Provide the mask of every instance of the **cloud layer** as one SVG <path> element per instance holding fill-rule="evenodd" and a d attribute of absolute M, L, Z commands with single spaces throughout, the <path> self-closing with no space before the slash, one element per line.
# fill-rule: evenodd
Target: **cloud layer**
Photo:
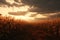
<path fill-rule="evenodd" d="M 37 11 L 38 13 L 39 11 L 39 10 L 43 12 L 56 12 L 60 11 L 60 0 L 22 0 L 23 3 L 28 5 L 37 7 L 39 7 L 35 9 L 37 10 L 34 9 L 36 8 L 30 9 L 33 11 Z"/>
<path fill-rule="evenodd" d="M 0 0 L 0 5 L 3 4 L 9 6 L 21 6 L 21 2 L 20 1 L 22 0 L 18 1 L 20 0 Z"/>
<path fill-rule="evenodd" d="M 57 17 L 55 16 L 60 17 L 60 13 L 57 13 L 58 12 L 60 12 L 60 0 L 22 0 L 18 1 L 20 0 L 8 0 L 10 1 L 6 0 L 0 0 L 0 6 L 1 4 L 4 5 L 2 4 L 9 6 L 17 6 L 17 7 L 22 5 L 19 4 L 22 2 L 19 1 L 22 1 L 23 4 L 25 5 L 29 5 L 30 6 L 29 11 L 33 12 L 37 12 L 39 14 L 48 14 L 48 16 L 50 15 L 47 13 L 46 12 L 52 13 L 50 12 L 56 12 L 56 13 L 56 15 L 53 15 L 49 17 L 53 18 L 51 17 Z M 42 12 L 44 13 L 39 13 Z M 11 2 L 13 3 L 10 3 Z M 9 7 L 8 6 L 8 8 L 9 8 Z M 16 8 L 15 7 L 15 9 L 16 9 Z M 25 9 L 26 9 L 26 8 L 25 7 Z M 10 11 L 11 11 L 11 10 L 10 9 Z"/>
<path fill-rule="evenodd" d="M 6 1 L 4 0 L 0 0 L 0 4 L 6 4 Z"/>
<path fill-rule="evenodd" d="M 33 12 L 59 12 L 60 10 L 60 0 L 22 0 L 18 1 L 20 0 L 13 0 L 15 3 L 11 4 L 7 2 L 8 0 L 0 0 L 0 4 L 4 4 L 10 6 L 20 6 L 17 4 L 21 2 L 20 1 L 23 1 L 22 2 L 24 5 L 28 5 L 31 6 L 31 8 L 29 10 Z M 35 7 L 32 8 L 33 5 Z M 9 0 L 10 1 L 12 0 Z"/>

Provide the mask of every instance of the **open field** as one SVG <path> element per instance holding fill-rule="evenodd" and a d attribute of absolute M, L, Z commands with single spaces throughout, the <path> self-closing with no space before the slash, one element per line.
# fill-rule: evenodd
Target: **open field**
<path fill-rule="evenodd" d="M 31 23 L 21 20 L 23 21 L 19 20 L 9 19 L 9 17 L 4 17 L 0 16 L 0 40 L 60 40 L 60 18 L 53 19 L 47 20 L 40 20 L 35 22 L 31 22 Z"/>

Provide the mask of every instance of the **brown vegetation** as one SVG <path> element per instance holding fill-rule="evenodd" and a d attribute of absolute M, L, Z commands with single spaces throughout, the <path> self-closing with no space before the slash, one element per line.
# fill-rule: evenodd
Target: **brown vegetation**
<path fill-rule="evenodd" d="M 23 21 L 11 19 L 8 17 L 1 17 L 0 15 L 0 40 L 60 40 L 60 19 L 59 18 L 55 19 L 47 20 L 41 20 L 36 22 L 30 23 L 29 23 L 25 21 Z"/>

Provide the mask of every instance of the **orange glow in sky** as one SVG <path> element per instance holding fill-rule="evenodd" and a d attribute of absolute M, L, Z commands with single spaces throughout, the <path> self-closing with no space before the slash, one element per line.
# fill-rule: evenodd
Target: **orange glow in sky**
<path fill-rule="evenodd" d="M 3 7 L 4 6 L 0 7 L 0 14 L 2 14 L 2 16 L 5 16 L 9 17 L 10 16 L 15 18 L 16 19 L 29 20 L 35 20 L 35 18 L 46 18 L 48 17 L 40 14 L 37 14 L 37 12 L 29 12 L 29 8 L 31 8 L 27 5 L 22 6 L 18 7 L 15 6 L 9 7 L 7 5 L 3 5 L 5 6 Z M 20 15 L 18 16 L 9 14 L 9 12 L 22 12 L 26 12 L 25 15 Z M 13 3 L 20 4 L 18 3 L 17 3 L 13 0 L 6 0 L 8 3 L 13 4 Z M 20 0 L 20 2 L 21 2 L 21 1 Z M 18 14 L 19 13 L 17 13 L 17 14 Z M 21 14 L 22 13 L 20 13 L 20 14 Z"/>

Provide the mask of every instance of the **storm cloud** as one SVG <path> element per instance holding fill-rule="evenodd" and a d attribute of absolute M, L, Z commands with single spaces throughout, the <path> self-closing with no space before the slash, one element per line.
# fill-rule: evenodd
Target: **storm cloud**
<path fill-rule="evenodd" d="M 32 8 L 31 11 L 41 12 L 39 11 L 44 12 L 59 12 L 60 10 L 60 0 L 22 0 L 22 4 L 23 2 L 24 4 L 37 7 L 38 8 Z"/>

